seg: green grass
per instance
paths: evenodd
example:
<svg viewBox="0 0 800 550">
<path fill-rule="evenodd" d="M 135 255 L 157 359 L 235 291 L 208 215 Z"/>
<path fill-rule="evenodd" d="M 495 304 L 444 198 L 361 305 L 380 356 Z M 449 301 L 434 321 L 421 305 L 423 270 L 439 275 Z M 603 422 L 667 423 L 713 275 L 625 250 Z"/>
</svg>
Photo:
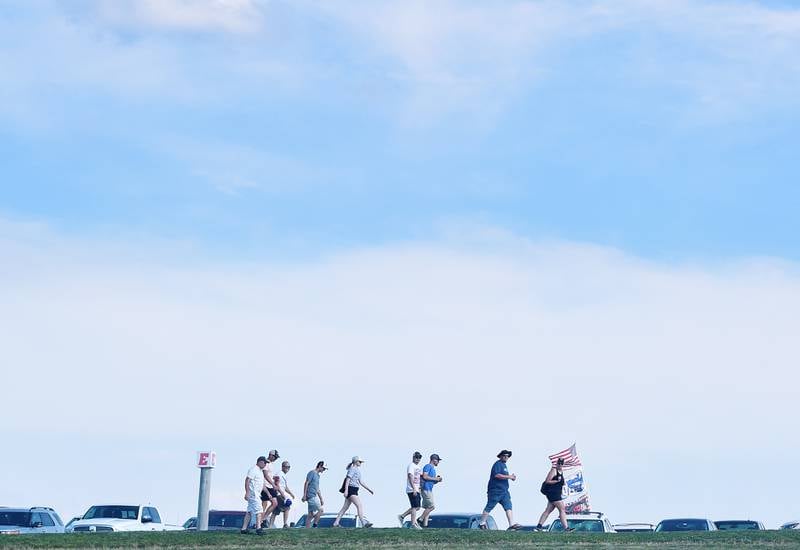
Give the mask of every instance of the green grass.
<svg viewBox="0 0 800 550">
<path fill-rule="evenodd" d="M 318 530 L 289 529 L 268 531 L 262 536 L 215 532 L 207 533 L 194 533 L 186 532 L 4 536 L 0 537 L 0 548 L 148 548 L 152 549 L 199 548 L 225 549 L 266 547 L 272 549 L 288 549 L 311 548 L 317 549 L 366 548 L 394 549 L 434 548 L 438 550 L 452 550 L 464 548 L 529 548 L 546 549 L 569 548 L 592 549 L 696 549 L 765 548 L 800 549 L 800 531 L 730 532 L 695 533 L 621 534 L 608 535 L 567 533 L 561 534 L 518 532 L 463 530 L 431 530 L 422 532 L 398 529 Z"/>
</svg>

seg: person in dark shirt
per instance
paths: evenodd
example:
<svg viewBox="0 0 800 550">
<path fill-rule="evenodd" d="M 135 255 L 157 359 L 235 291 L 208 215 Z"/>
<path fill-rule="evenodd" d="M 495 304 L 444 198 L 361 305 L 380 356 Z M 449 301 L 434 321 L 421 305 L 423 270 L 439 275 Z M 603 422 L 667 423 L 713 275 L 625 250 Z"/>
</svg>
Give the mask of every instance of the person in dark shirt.
<svg viewBox="0 0 800 550">
<path fill-rule="evenodd" d="M 506 514 L 509 526 L 508 530 L 516 530 L 522 527 L 513 521 L 513 515 L 511 498 L 509 488 L 509 480 L 516 481 L 516 475 L 508 473 L 507 462 L 512 455 L 512 452 L 508 450 L 502 450 L 497 456 L 498 460 L 494 464 L 491 471 L 487 489 L 487 502 L 480 520 L 479 525 L 480 529 L 487 529 L 486 521 L 489 514 L 497 504 L 501 504 Z"/>
<path fill-rule="evenodd" d="M 537 524 L 535 530 L 544 530 L 543 524 L 554 509 L 558 509 L 560 520 L 565 531 L 569 531 L 573 530 L 568 526 L 563 498 L 563 493 L 564 479 L 563 472 L 564 458 L 559 458 L 549 471 L 546 478 L 541 487 L 541 492 L 546 496 L 548 503 Z"/>
</svg>

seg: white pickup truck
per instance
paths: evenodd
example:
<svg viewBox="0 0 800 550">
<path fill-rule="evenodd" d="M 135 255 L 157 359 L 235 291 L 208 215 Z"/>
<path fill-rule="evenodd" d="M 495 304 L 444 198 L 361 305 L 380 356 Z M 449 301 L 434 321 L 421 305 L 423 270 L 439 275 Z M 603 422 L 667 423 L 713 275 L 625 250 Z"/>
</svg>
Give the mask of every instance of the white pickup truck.
<svg viewBox="0 0 800 550">
<path fill-rule="evenodd" d="M 180 526 L 163 524 L 157 508 L 147 505 L 94 505 L 78 520 L 73 522 L 67 527 L 66 532 L 71 533 L 98 532 L 166 531 L 183 530 Z"/>
</svg>

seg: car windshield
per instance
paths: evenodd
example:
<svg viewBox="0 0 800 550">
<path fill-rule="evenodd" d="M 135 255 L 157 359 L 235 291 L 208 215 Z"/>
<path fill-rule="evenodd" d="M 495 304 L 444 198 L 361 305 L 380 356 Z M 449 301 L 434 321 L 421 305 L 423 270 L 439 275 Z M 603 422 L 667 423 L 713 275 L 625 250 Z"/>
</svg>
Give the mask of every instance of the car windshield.
<svg viewBox="0 0 800 550">
<path fill-rule="evenodd" d="M 31 513 L 24 511 L 0 511 L 0 525 L 9 526 L 30 527 L 31 523 Z"/>
<path fill-rule="evenodd" d="M 604 530 L 602 520 L 592 519 L 569 519 L 568 522 L 569 526 L 577 531 L 592 532 L 603 532 Z M 563 527 L 560 521 L 553 522 L 552 531 L 563 531 Z"/>
<path fill-rule="evenodd" d="M 465 529 L 470 527 L 470 518 L 467 516 L 430 516 L 428 524 L 428 528 L 458 528 Z"/>
<path fill-rule="evenodd" d="M 208 527 L 236 527 L 241 528 L 245 513 L 243 512 L 239 513 L 235 512 L 226 513 L 212 512 L 209 514 Z"/>
<path fill-rule="evenodd" d="M 706 520 L 696 519 L 676 519 L 674 520 L 664 520 L 656 527 L 656 531 L 660 532 L 665 531 L 704 531 L 708 530 L 708 526 Z"/>
<path fill-rule="evenodd" d="M 735 520 L 737 521 L 716 521 L 715 524 L 718 529 L 723 530 L 758 530 L 759 526 L 757 522 L 751 521 Z"/>
<path fill-rule="evenodd" d="M 124 506 L 115 505 L 111 506 L 92 506 L 83 517 L 84 520 L 93 519 L 109 518 L 124 519 L 129 519 L 136 520 L 138 517 L 138 506 Z"/>
</svg>

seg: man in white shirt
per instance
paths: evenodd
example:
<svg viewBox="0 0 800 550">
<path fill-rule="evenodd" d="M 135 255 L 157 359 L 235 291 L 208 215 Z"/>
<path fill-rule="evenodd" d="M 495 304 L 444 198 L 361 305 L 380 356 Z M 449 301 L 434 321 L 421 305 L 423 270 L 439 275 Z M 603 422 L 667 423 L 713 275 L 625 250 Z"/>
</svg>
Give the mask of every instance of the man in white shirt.
<svg viewBox="0 0 800 550">
<path fill-rule="evenodd" d="M 295 496 L 289 488 L 286 476 L 289 472 L 291 466 L 288 461 L 283 461 L 281 465 L 281 470 L 279 474 L 273 475 L 273 480 L 276 480 L 283 492 L 283 496 L 277 496 L 278 506 L 273 509 L 270 521 L 270 528 L 274 527 L 275 521 L 278 515 L 283 514 L 283 528 L 289 528 L 289 511 L 293 500 L 295 500 Z M 286 497 L 287 493 L 291 499 Z"/>
<path fill-rule="evenodd" d="M 271 466 L 280 456 L 277 450 L 272 449 L 268 454 L 266 464 L 263 469 L 263 476 L 265 480 L 265 486 L 261 494 L 262 508 L 263 506 L 262 516 L 265 523 L 269 520 L 273 511 L 278 509 L 278 496 L 281 495 L 286 499 L 286 495 L 280 485 L 274 481 L 274 476 L 271 470 Z"/>
<path fill-rule="evenodd" d="M 255 519 L 256 530 L 256 534 L 262 535 L 261 523 L 263 518 L 260 495 L 264 485 L 264 478 L 263 469 L 267 463 L 267 458 L 263 456 L 259 456 L 255 465 L 248 470 L 245 481 L 245 499 L 247 502 L 247 511 L 245 515 L 241 531 L 242 534 L 248 534 L 251 519 Z"/>
<path fill-rule="evenodd" d="M 420 462 L 423 455 L 418 451 L 413 454 L 412 461 L 407 468 L 406 481 L 406 491 L 410 504 L 410 508 L 398 516 L 401 527 L 403 524 L 406 516 L 410 516 L 410 527 L 413 529 L 421 529 L 421 526 L 417 523 L 416 518 L 418 512 L 421 506 L 420 481 L 422 470 Z"/>
</svg>

